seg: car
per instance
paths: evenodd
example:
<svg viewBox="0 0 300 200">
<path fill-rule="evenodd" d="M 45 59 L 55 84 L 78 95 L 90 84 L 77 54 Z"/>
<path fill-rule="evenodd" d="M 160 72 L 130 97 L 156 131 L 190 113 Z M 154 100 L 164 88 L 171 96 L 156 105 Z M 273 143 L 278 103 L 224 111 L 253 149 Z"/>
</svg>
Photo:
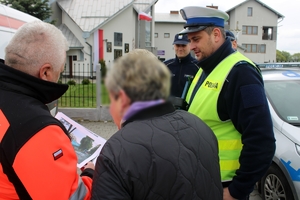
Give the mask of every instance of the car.
<svg viewBox="0 0 300 200">
<path fill-rule="evenodd" d="M 291 64 L 285 63 L 284 64 L 277 63 L 273 64 L 257 64 L 261 69 L 267 98 L 273 123 L 273 128 L 276 141 L 276 151 L 271 165 L 263 177 L 258 184 L 258 189 L 261 194 L 262 198 L 267 200 L 272 199 L 277 199 L 296 200 L 300 199 L 300 63 L 295 63 Z"/>
<path fill-rule="evenodd" d="M 11 39 L 18 28 L 25 23 L 37 20 L 39 20 L 39 19 L 26 13 L 20 11 L 12 8 L 11 7 L 0 4 L 0 14 L 1 18 L 0 29 L 0 39 L 1 37 L 0 44 L 0 59 L 4 59 L 5 55 L 5 51 L 4 53 L 5 48 Z"/>
</svg>

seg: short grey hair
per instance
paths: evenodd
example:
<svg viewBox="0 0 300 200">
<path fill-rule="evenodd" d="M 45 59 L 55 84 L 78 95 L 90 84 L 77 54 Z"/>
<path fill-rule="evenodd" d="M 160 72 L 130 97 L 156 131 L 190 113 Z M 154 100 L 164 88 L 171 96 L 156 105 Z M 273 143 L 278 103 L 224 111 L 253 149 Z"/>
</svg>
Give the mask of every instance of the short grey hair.
<svg viewBox="0 0 300 200">
<path fill-rule="evenodd" d="M 67 40 L 60 30 L 53 25 L 42 21 L 37 20 L 35 21 L 26 23 L 19 28 L 7 46 L 5 50 L 5 63 L 9 66 L 34 76 L 36 76 L 39 70 L 42 65 L 48 63 L 52 65 L 54 71 L 59 71 L 61 67 L 64 63 L 66 58 L 66 52 L 69 49 Z"/>
<path fill-rule="evenodd" d="M 218 28 L 222 34 L 223 38 L 227 38 L 226 37 L 225 29 L 221 27 L 213 26 L 209 26 L 203 30 L 209 35 L 211 35 L 212 31 L 216 28 Z"/>
<path fill-rule="evenodd" d="M 113 94 L 117 94 L 120 90 L 124 90 L 125 92 L 131 100 L 131 103 L 138 101 L 145 101 L 163 99 L 167 99 L 170 93 L 171 75 L 169 70 L 154 54 L 147 50 L 143 49 L 136 49 L 117 59 L 111 69 L 109 70 L 105 80 L 105 84 L 109 92 Z"/>
</svg>

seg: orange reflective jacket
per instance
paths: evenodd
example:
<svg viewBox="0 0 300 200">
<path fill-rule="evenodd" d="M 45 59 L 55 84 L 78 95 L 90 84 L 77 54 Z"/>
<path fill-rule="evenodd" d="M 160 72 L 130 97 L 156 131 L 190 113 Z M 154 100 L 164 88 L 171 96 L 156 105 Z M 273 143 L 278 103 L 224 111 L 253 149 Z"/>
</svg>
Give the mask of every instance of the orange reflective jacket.
<svg viewBox="0 0 300 200">
<path fill-rule="evenodd" d="M 19 199 L 17 191 L 25 189 L 23 192 L 27 192 L 29 197 L 33 199 L 89 199 L 90 195 L 92 179 L 86 176 L 80 177 L 77 173 L 77 157 L 70 140 L 60 126 L 54 125 L 49 125 L 40 130 L 22 145 L 15 156 L 12 166 L 12 169 L 19 181 L 14 181 L 15 178 L 11 178 L 10 173 L 4 173 L 0 162 L 0 199 Z M 0 128 L 0 142 L 5 138 L 5 125 Z M 5 117 L 0 110 L 0 121 L 5 123 Z M 20 185 L 11 183 L 13 182 L 20 182 Z M 6 123 L 6 127 L 10 127 L 8 123 Z M 11 145 L 16 144 L 13 140 Z"/>
</svg>

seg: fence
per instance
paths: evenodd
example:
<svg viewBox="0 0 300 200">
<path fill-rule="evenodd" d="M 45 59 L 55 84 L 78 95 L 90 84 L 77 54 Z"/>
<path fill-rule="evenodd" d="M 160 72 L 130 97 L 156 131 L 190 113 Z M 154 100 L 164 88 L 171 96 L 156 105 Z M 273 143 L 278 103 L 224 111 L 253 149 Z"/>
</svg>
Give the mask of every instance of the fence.
<svg viewBox="0 0 300 200">
<path fill-rule="evenodd" d="M 75 62 L 70 66 L 66 65 L 64 71 L 61 75 L 59 82 L 64 84 L 68 84 L 69 88 L 67 92 L 59 99 L 59 107 L 84 108 L 95 108 L 104 104 L 105 105 L 109 104 L 108 94 L 101 80 L 101 69 L 99 65 L 96 69 L 88 63 L 86 62 Z M 97 77 L 97 70 L 99 71 L 99 75 Z"/>
</svg>

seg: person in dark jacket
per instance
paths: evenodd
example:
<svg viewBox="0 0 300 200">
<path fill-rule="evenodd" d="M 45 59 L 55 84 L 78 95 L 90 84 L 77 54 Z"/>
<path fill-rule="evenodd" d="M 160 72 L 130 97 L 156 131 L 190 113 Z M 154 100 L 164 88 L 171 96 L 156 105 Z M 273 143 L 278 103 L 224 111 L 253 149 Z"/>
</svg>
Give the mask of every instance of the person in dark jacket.
<svg viewBox="0 0 300 200">
<path fill-rule="evenodd" d="M 142 200 L 146 199 L 185 200 L 201 199 L 222 200 L 223 191 L 220 177 L 217 140 L 210 128 L 197 117 L 183 110 L 176 110 L 171 103 L 166 100 L 169 95 L 170 85 L 170 73 L 166 66 L 158 60 L 156 56 L 147 50 L 137 49 L 119 58 L 108 73 L 105 82 L 111 102 L 110 107 L 110 112 L 114 121 L 119 129 L 105 144 L 97 160 L 92 189 L 92 199 L 105 199 Z"/>
<path fill-rule="evenodd" d="M 225 12 L 211 8 L 191 6 L 181 9 L 182 18 L 186 20 L 185 28 L 182 33 L 187 34 L 191 42 L 191 47 L 199 61 L 198 65 L 200 68 L 194 79 L 188 92 L 186 100 L 189 104 L 188 112 L 196 115 L 206 123 L 214 132 L 218 139 L 219 147 L 220 165 L 222 182 L 224 189 L 223 196 L 224 200 L 240 199 L 248 199 L 249 194 L 252 192 L 256 183 L 265 173 L 271 164 L 275 151 L 275 141 L 272 122 L 267 100 L 264 90 L 264 84 L 260 71 L 252 61 L 237 51 L 232 48 L 230 38 L 225 38 L 224 23 L 230 18 Z"/>
<path fill-rule="evenodd" d="M 174 38 L 174 42 L 173 43 L 176 57 L 168 60 L 164 61 L 164 64 L 168 67 L 172 74 L 171 85 L 171 90 L 170 95 L 176 97 L 182 97 L 185 85 L 189 78 L 192 80 L 193 76 L 194 77 L 198 70 L 197 61 L 194 57 L 191 56 L 190 49 L 189 41 L 186 34 L 176 34 Z"/>
<path fill-rule="evenodd" d="M 232 48 L 235 50 L 237 50 L 238 44 L 237 43 L 237 39 L 235 35 L 229 30 L 225 30 L 225 32 L 226 38 L 227 36 L 230 40 L 232 44 Z"/>
<path fill-rule="evenodd" d="M 69 85 L 57 84 L 60 74 L 64 69 L 68 47 L 67 41 L 61 31 L 54 26 L 48 23 L 40 21 L 35 21 L 24 24 L 20 27 L 5 49 L 5 64 L 0 63 L 0 199 L 41 199 L 45 200 L 62 199 L 89 199 L 91 194 L 92 177 L 94 172 L 94 165 L 90 162 L 86 165 L 80 177 L 77 171 L 77 158 L 76 153 L 71 143 L 70 136 L 62 123 L 52 116 L 46 104 L 51 102 L 57 99 L 67 91 Z"/>
</svg>

